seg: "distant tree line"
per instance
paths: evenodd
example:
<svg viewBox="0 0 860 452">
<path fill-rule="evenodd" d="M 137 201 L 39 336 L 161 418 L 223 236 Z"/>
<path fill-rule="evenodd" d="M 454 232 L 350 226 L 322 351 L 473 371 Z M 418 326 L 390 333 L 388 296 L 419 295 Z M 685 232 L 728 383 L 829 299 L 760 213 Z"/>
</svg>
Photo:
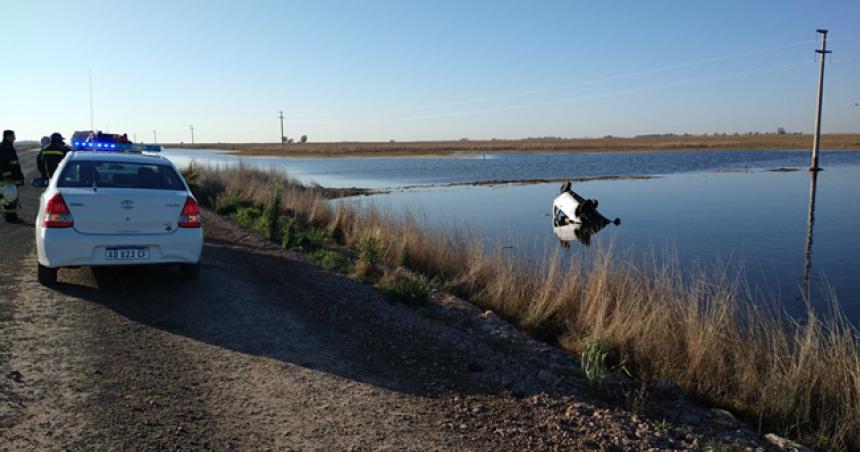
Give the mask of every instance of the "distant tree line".
<svg viewBox="0 0 860 452">
<path fill-rule="evenodd" d="M 668 133 L 642 134 L 636 135 L 632 138 L 638 139 L 657 138 L 686 137 L 699 136 L 745 136 L 768 135 L 802 135 L 802 132 L 787 132 L 784 127 L 779 127 L 773 132 L 762 132 L 758 131 L 738 132 L 731 133 L 725 132 L 715 132 L 711 134 L 705 133 L 700 134 L 682 133 Z M 568 138 L 556 136 L 543 136 L 539 137 L 513 138 L 509 139 L 491 138 L 488 141 L 497 142 L 528 141 L 559 141 L 575 139 L 587 139 L 591 137 L 584 137 Z M 627 137 L 608 134 L 601 137 L 603 139 L 623 139 Z M 457 140 L 461 142 L 468 142 L 471 138 L 464 137 Z M 307 137 L 303 134 L 300 142 L 304 143 Z M 397 141 L 390 138 L 389 143 L 394 143 Z M 293 143 L 292 139 L 290 139 L 289 143 Z"/>
<path fill-rule="evenodd" d="M 731 136 L 739 136 L 743 135 L 747 136 L 766 135 L 802 135 L 802 132 L 787 132 L 784 127 L 778 127 L 775 132 L 769 132 L 749 131 L 744 133 L 738 132 L 734 132 Z M 678 137 L 682 136 L 685 137 L 694 136 L 697 134 L 683 133 L 685 134 L 666 133 L 664 134 L 647 134 L 637 135 L 633 138 L 650 138 L 673 137 Z M 729 136 L 729 133 L 725 132 L 716 132 L 712 134 L 704 133 L 700 136 Z M 611 135 L 608 135 L 603 138 L 615 138 Z"/>
<path fill-rule="evenodd" d="M 295 138 L 285 137 L 287 136 L 283 137 L 282 138 L 283 143 L 290 143 L 290 144 L 295 142 Z M 303 134 L 299 139 L 299 143 L 306 143 L 308 139 L 307 135 Z"/>
</svg>

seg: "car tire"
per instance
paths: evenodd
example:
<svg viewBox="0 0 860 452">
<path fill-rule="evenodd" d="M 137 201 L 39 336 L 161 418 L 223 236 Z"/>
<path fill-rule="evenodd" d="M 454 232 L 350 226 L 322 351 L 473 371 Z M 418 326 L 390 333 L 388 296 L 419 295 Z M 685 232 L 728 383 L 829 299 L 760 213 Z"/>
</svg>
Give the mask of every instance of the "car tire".
<svg viewBox="0 0 860 452">
<path fill-rule="evenodd" d="M 57 284 L 57 277 L 58 269 L 46 267 L 39 264 L 38 267 L 38 279 L 39 283 L 45 286 L 51 286 Z"/>
<path fill-rule="evenodd" d="M 200 270 L 200 262 L 195 264 L 180 264 L 179 268 L 183 279 L 188 280 L 194 280 L 198 277 Z"/>
</svg>

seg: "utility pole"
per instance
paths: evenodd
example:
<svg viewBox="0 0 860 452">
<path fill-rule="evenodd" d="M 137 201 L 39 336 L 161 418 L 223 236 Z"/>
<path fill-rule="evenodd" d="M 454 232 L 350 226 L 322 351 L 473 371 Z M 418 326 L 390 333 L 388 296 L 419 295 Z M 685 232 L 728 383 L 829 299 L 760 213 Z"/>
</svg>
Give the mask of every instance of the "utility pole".
<svg viewBox="0 0 860 452">
<path fill-rule="evenodd" d="M 284 137 L 284 133 L 283 122 L 284 118 L 283 111 L 279 111 L 280 126 L 281 148 L 282 152 L 284 152 L 285 141 Z"/>
<path fill-rule="evenodd" d="M 814 51 L 820 55 L 820 63 L 817 102 L 817 109 L 815 121 L 815 126 L 813 147 L 812 162 L 809 171 L 818 171 L 821 169 L 818 165 L 818 158 L 820 143 L 820 135 L 822 108 L 823 84 L 825 64 L 826 55 L 833 52 L 826 50 L 826 42 L 828 30 L 824 29 L 815 30 L 821 35 L 821 49 Z"/>
<path fill-rule="evenodd" d="M 157 132 L 154 128 L 152 131 L 153 135 L 153 144 L 157 144 Z"/>
<path fill-rule="evenodd" d="M 190 130 L 191 134 L 191 144 L 194 144 L 194 127 L 193 125 L 189 125 Z"/>
</svg>

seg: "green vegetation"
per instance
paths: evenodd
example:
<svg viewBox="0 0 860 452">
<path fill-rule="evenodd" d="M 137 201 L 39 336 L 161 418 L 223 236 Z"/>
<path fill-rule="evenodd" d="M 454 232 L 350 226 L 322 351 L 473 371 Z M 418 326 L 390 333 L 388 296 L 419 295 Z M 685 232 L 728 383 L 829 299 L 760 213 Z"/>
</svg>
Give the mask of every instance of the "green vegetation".
<svg viewBox="0 0 860 452">
<path fill-rule="evenodd" d="M 282 196 L 282 189 L 280 185 L 273 182 L 259 220 L 259 227 L 264 235 L 270 240 L 275 240 L 281 236 L 280 231 L 280 204 Z"/>
<path fill-rule="evenodd" d="M 241 208 L 248 207 L 247 203 L 243 203 L 237 192 L 228 192 L 220 196 L 218 196 L 214 204 L 214 208 L 217 213 L 224 215 L 231 215 Z"/>
<path fill-rule="evenodd" d="M 803 321 L 793 320 L 779 307 L 757 299 L 726 271 L 682 269 L 669 258 L 662 265 L 650 260 L 616 259 L 607 251 L 590 260 L 575 260 L 565 265 L 557 258 L 549 258 L 537 272 L 504 252 L 487 253 L 480 242 L 464 234 L 428 229 L 413 217 L 394 215 L 349 204 L 328 202 L 322 189 L 307 188 L 283 175 L 240 167 L 224 169 L 190 168 L 195 194 L 202 203 L 226 213 L 236 221 L 290 248 L 307 252 L 323 266 L 343 269 L 343 261 L 321 250 L 351 249 L 357 254 L 352 275 L 383 288 L 391 297 L 420 305 L 439 281 L 445 281 L 448 289 L 517 323 L 520 328 L 583 356 L 583 368 L 590 381 L 601 382 L 613 372 L 625 371 L 643 382 L 670 380 L 699 398 L 760 422 L 763 432 L 776 432 L 818 448 L 860 448 L 860 350 L 857 330 L 847 322 L 836 304 L 826 317 L 810 311 Z M 276 232 L 271 228 L 277 211 Z"/>
<path fill-rule="evenodd" d="M 341 253 L 336 251 L 325 249 L 318 249 L 310 254 L 311 259 L 316 263 L 326 269 L 340 273 L 349 273 L 351 269 L 352 263 L 348 257 Z"/>
<path fill-rule="evenodd" d="M 380 281 L 379 285 L 387 295 L 391 298 L 408 304 L 415 305 L 426 303 L 432 291 L 437 285 L 435 281 L 430 279 L 423 275 L 407 274 L 409 275 L 402 275 L 394 273 Z"/>
<path fill-rule="evenodd" d="M 246 227 L 256 230 L 257 232 L 264 233 L 264 231 L 261 227 L 260 216 L 261 218 L 261 210 L 255 207 L 243 207 L 238 209 L 229 215 L 231 219 Z"/>
<path fill-rule="evenodd" d="M 609 376 L 617 372 L 622 372 L 632 377 L 632 375 L 627 367 L 627 355 L 603 340 L 592 340 L 585 343 L 580 354 L 582 367 L 587 379 L 592 385 L 599 386 L 605 383 Z"/>
<path fill-rule="evenodd" d="M 732 450 L 729 447 L 723 444 L 720 444 L 708 442 L 704 446 L 704 450 L 710 452 L 728 452 Z"/>
<path fill-rule="evenodd" d="M 321 228 L 306 224 L 299 219 L 293 216 L 282 216 L 278 219 L 280 242 L 284 248 L 298 250 L 307 252 L 316 250 L 322 247 L 327 238 L 327 234 L 325 230 Z"/>
<path fill-rule="evenodd" d="M 581 354 L 581 365 L 588 381 L 593 385 L 600 385 L 604 384 L 611 373 L 607 362 L 611 350 L 608 345 L 601 341 L 593 341 L 586 344 Z"/>
<path fill-rule="evenodd" d="M 361 278 L 372 278 L 378 276 L 381 272 L 381 265 L 383 257 L 383 250 L 379 241 L 373 237 L 369 236 L 364 236 L 354 245 L 359 254 L 358 261 L 356 267 L 356 275 Z"/>
<path fill-rule="evenodd" d="M 672 424 L 668 422 L 664 419 L 660 420 L 662 421 L 657 421 L 654 426 L 658 430 L 663 431 L 667 431 L 671 429 L 672 428 Z"/>
</svg>

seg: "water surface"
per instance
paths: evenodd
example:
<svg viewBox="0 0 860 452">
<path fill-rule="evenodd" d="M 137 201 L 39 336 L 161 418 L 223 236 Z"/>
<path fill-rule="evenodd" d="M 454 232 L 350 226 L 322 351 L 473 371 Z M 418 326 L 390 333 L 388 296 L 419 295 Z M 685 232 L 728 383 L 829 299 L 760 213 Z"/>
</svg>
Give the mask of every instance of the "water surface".
<svg viewBox="0 0 860 452">
<path fill-rule="evenodd" d="M 809 151 L 688 151 L 536 153 L 464 154 L 452 157 L 390 158 L 312 158 L 240 157 L 223 151 L 168 149 L 163 153 L 178 164 L 184 165 L 193 160 L 228 165 L 242 163 L 258 167 L 282 170 L 305 182 L 313 182 L 330 187 L 355 187 L 372 188 L 435 184 L 468 183 L 479 181 L 553 179 L 605 176 L 662 175 L 675 173 L 731 169 L 752 169 L 809 166 Z M 847 163 L 860 163 L 860 152 L 824 152 L 820 158 L 830 166 Z"/>
<path fill-rule="evenodd" d="M 851 322 L 860 326 L 860 198 L 860 152 L 822 152 L 821 163 L 826 169 L 817 175 L 813 199 L 811 174 L 806 169 L 810 153 L 797 151 L 750 151 L 638 152 L 535 154 L 505 153 L 484 156 L 415 158 L 349 158 L 337 159 L 240 158 L 215 151 L 166 151 L 166 155 L 181 165 L 193 158 L 206 163 L 243 164 L 285 171 L 303 181 L 338 187 L 392 187 L 391 193 L 360 199 L 401 211 L 419 212 L 431 227 L 468 229 L 480 232 L 489 248 L 502 247 L 537 259 L 558 250 L 565 256 L 590 253 L 609 244 L 634 256 L 673 249 L 683 266 L 721 262 L 743 265 L 746 281 L 783 303 L 791 313 L 802 313 L 802 293 L 808 294 L 819 309 L 834 294 Z M 651 175 L 650 179 L 597 180 L 575 183 L 573 188 L 585 197 L 599 199 L 601 213 L 610 218 L 620 217 L 621 226 L 610 225 L 585 239 L 561 241 L 553 230 L 550 214 L 552 200 L 558 193 L 558 183 L 442 187 L 428 185 L 500 180 L 551 179 Z M 771 171 L 790 167 L 801 171 Z M 419 184 L 426 187 L 405 189 Z"/>
</svg>

